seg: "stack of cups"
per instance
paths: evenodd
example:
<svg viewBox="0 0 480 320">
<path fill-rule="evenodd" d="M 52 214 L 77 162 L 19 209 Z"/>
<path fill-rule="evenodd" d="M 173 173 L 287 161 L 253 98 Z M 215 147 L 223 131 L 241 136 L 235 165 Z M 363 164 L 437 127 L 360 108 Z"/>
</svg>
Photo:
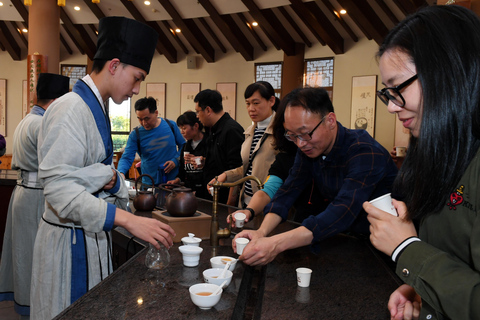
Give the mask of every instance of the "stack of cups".
<svg viewBox="0 0 480 320">
<path fill-rule="evenodd" d="M 195 267 L 199 265 L 200 254 L 202 253 L 203 249 L 203 248 L 197 246 L 185 245 L 184 245 L 179 247 L 179 251 L 182 253 L 183 257 L 183 262 L 184 266 L 191 267 Z"/>
</svg>

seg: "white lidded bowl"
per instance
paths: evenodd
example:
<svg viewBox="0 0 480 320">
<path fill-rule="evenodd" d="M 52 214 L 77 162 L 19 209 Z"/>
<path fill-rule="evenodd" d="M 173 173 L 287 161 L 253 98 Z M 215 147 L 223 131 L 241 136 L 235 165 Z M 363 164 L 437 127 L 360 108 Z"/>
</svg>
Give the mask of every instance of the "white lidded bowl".
<svg viewBox="0 0 480 320">
<path fill-rule="evenodd" d="M 181 238 L 182 243 L 185 245 L 195 246 L 199 246 L 199 244 L 203 240 L 197 237 L 192 233 L 188 233 L 188 236 L 184 237 Z"/>
<path fill-rule="evenodd" d="M 220 285 L 226 280 L 228 281 L 223 285 L 222 289 L 225 289 L 231 282 L 233 274 L 233 272 L 229 270 L 226 270 L 225 276 L 222 278 L 217 277 L 222 274 L 223 268 L 212 268 L 210 269 L 206 269 L 203 273 L 204 280 L 206 283 L 217 284 L 215 285 Z"/>
<path fill-rule="evenodd" d="M 235 258 L 227 256 L 215 256 L 217 257 L 212 257 L 210 260 L 212 268 L 222 268 L 222 270 L 227 262 L 228 264 L 228 261 L 231 261 L 231 264 L 228 270 L 232 271 L 233 272 L 235 268 L 237 261 Z"/>
<path fill-rule="evenodd" d="M 188 267 L 193 267 L 198 266 L 199 262 L 200 256 L 203 250 L 203 248 L 196 246 L 184 245 L 179 247 L 179 251 L 182 253 L 184 265 Z"/>
<path fill-rule="evenodd" d="M 213 293 L 219 286 L 214 284 L 204 283 L 199 283 L 201 284 L 196 284 L 189 287 L 189 291 L 192 302 L 196 305 L 201 309 L 207 310 L 211 308 L 217 304 L 220 300 L 223 290 L 224 289 L 220 289 L 220 291 L 217 295 L 213 296 L 212 295 L 206 296 L 199 295 L 196 293 L 205 292 L 209 292 Z"/>
</svg>

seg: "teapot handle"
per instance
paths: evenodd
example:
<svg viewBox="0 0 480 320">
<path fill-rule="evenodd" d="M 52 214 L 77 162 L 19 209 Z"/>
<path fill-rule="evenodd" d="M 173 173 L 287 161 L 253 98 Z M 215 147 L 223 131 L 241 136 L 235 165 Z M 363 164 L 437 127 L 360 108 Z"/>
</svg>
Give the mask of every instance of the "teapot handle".
<svg viewBox="0 0 480 320">
<path fill-rule="evenodd" d="M 155 189 L 154 180 L 150 175 L 146 174 L 141 174 L 143 175 L 138 176 L 136 180 L 135 179 L 135 184 L 136 194 L 138 194 L 138 190 L 137 183 L 142 180 L 140 179 L 144 176 L 145 176 L 149 177 L 152 181 L 152 186 L 153 194 L 155 194 Z"/>
</svg>

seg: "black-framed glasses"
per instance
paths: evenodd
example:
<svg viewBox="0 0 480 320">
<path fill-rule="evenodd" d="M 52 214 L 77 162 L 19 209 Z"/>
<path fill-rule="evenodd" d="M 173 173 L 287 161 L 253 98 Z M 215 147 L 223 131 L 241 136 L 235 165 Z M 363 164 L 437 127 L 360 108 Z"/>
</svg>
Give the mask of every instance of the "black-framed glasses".
<svg viewBox="0 0 480 320">
<path fill-rule="evenodd" d="M 396 105 L 400 107 L 402 107 L 405 105 L 405 101 L 403 97 L 400 92 L 400 90 L 401 90 L 409 85 L 419 77 L 416 73 L 415 75 L 405 81 L 399 85 L 394 87 L 386 87 L 382 89 L 377 91 L 377 96 L 382 100 L 380 101 L 384 102 L 387 106 L 390 100 L 391 101 Z"/>
<path fill-rule="evenodd" d="M 312 136 L 315 130 L 321 125 L 328 115 L 327 113 L 327 115 L 323 117 L 319 123 L 308 133 L 298 135 L 290 134 L 285 133 L 284 135 L 287 140 L 294 142 L 298 141 L 296 140 L 298 139 L 302 141 L 308 141 L 312 139 Z"/>
</svg>

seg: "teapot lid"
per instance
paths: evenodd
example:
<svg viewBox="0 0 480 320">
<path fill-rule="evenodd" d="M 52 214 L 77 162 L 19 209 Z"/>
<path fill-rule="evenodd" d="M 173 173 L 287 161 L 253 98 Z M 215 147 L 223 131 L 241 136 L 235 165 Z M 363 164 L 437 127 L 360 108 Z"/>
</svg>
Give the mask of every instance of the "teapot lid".
<svg viewBox="0 0 480 320">
<path fill-rule="evenodd" d="M 181 187 L 174 188 L 173 191 L 180 192 L 192 192 L 192 190 L 193 189 L 182 186 L 179 186 Z"/>
</svg>

